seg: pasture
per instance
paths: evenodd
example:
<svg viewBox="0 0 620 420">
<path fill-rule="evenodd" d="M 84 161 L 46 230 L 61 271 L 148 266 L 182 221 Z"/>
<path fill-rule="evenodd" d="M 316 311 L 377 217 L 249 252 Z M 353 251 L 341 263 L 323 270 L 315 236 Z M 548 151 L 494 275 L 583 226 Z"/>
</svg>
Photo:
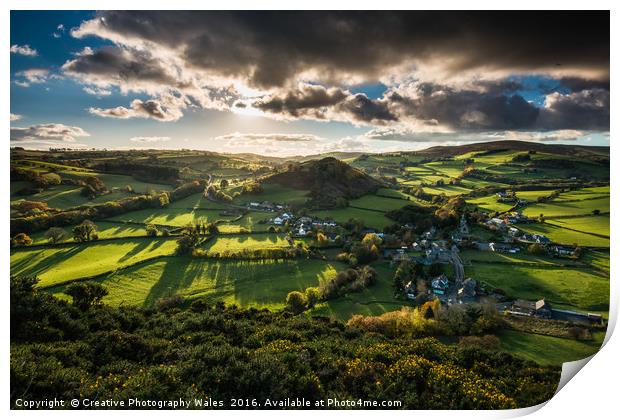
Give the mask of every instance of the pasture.
<svg viewBox="0 0 620 420">
<path fill-rule="evenodd" d="M 579 360 L 590 356 L 596 353 L 601 347 L 604 337 L 604 333 L 595 333 L 592 341 L 581 341 L 509 330 L 504 330 L 499 334 L 500 342 L 500 349 L 525 359 L 531 360 L 542 365 L 555 366 L 559 366 L 566 362 Z"/>
<path fill-rule="evenodd" d="M 274 310 L 282 309 L 285 304 L 286 295 L 291 291 L 317 286 L 322 279 L 329 279 L 345 266 L 341 264 L 309 259 L 269 261 L 255 261 L 221 260 L 185 257 L 175 257 L 137 265 L 97 279 L 110 293 L 103 301 L 115 305 L 125 304 L 150 307 L 159 299 L 175 295 L 191 298 L 202 297 L 213 303 L 220 301 L 230 304 L 236 304 L 246 307 L 268 308 Z M 55 293 L 62 293 L 63 287 L 50 290 Z"/>
<path fill-rule="evenodd" d="M 508 203 L 498 202 L 495 194 L 487 196 L 467 199 L 467 203 L 480 209 L 485 210 L 491 212 L 503 212 L 507 211 L 515 205 L 512 203 Z"/>
<path fill-rule="evenodd" d="M 338 223 L 341 224 L 351 219 L 357 219 L 362 220 L 367 227 L 381 230 L 386 226 L 393 224 L 394 221 L 386 217 L 383 212 L 352 208 L 348 207 L 343 209 L 329 210 L 313 211 L 310 215 L 324 219 L 332 219 Z"/>
<path fill-rule="evenodd" d="M 256 194 L 242 194 L 233 201 L 237 204 L 246 204 L 250 202 L 256 202 L 267 201 L 279 204 L 298 205 L 302 205 L 309 199 L 308 195 L 309 191 L 301 190 L 290 188 L 276 184 L 262 184 L 263 192 Z"/>
<path fill-rule="evenodd" d="M 223 233 L 238 233 L 243 229 L 252 232 L 266 232 L 271 225 L 262 222 L 274 216 L 272 213 L 254 211 L 250 211 L 243 215 L 240 219 L 236 220 L 225 221 L 218 225 L 219 231 Z"/>
<path fill-rule="evenodd" d="M 84 277 L 97 275 L 153 257 L 173 254 L 176 247 L 176 241 L 172 238 L 160 238 L 156 239 L 140 238 L 138 239 L 125 239 L 117 241 L 104 241 L 49 248 L 14 249 L 11 253 L 10 262 L 11 274 L 30 275 L 36 275 L 41 280 L 39 286 L 46 287 Z"/>
<path fill-rule="evenodd" d="M 209 241 L 204 248 L 209 253 L 221 253 L 227 251 L 235 252 L 245 250 L 270 249 L 287 248 L 290 246 L 287 240 L 285 240 L 284 235 L 270 234 L 254 234 L 250 235 L 228 236 L 219 236 L 214 239 Z"/>
<path fill-rule="evenodd" d="M 365 209 L 376 210 L 385 212 L 401 208 L 411 203 L 409 201 L 396 198 L 388 198 L 370 194 L 349 201 L 349 206 Z"/>
<path fill-rule="evenodd" d="M 198 222 L 207 223 L 215 222 L 221 220 L 225 221 L 234 219 L 236 216 L 225 215 L 221 215 L 221 210 L 191 210 L 180 208 L 165 208 L 161 209 L 145 209 L 122 214 L 114 217 L 109 220 L 113 221 L 117 221 L 138 223 L 177 227 L 182 227 L 188 224 L 193 224 Z"/>
<path fill-rule="evenodd" d="M 519 225 L 519 229 L 530 234 L 541 234 L 546 236 L 554 242 L 559 244 L 570 245 L 577 244 L 581 246 L 606 247 L 610 247 L 610 240 L 607 238 L 596 236 L 586 233 L 579 232 L 560 227 L 558 222 L 561 220 L 570 225 L 572 218 L 567 219 L 549 220 L 549 223 L 532 223 Z M 599 216 L 604 221 L 604 217 Z M 557 222 L 558 226 L 555 225 Z"/>
<path fill-rule="evenodd" d="M 537 217 L 541 214 L 548 218 L 583 215 L 590 215 L 595 210 L 602 212 L 609 212 L 610 206 L 610 199 L 608 195 L 604 197 L 586 200 L 557 201 L 555 200 L 543 203 L 537 203 L 529 205 L 523 209 L 523 214 L 529 217 Z"/>
<path fill-rule="evenodd" d="M 134 237 L 146 236 L 146 230 L 144 226 L 129 224 L 105 222 L 106 221 L 97 221 L 96 223 L 99 239 Z M 31 235 L 34 245 L 45 244 L 49 241 L 44 237 L 45 231 L 40 231 Z M 67 235 L 63 243 L 73 243 L 72 230 L 74 226 L 63 227 Z"/>
<path fill-rule="evenodd" d="M 479 264 L 465 267 L 466 275 L 486 283 L 494 288 L 500 288 L 510 297 L 532 300 L 546 298 L 549 302 L 584 312 L 608 311 L 609 305 L 609 278 L 596 271 L 580 268 L 560 268 L 552 267 L 548 268 L 509 264 Z"/>
</svg>

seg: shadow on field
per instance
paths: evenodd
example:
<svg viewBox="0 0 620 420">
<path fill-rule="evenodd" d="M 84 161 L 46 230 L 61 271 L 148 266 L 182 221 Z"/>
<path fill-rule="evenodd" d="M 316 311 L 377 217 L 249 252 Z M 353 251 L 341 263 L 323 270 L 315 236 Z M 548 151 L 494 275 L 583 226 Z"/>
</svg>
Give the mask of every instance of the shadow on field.
<svg viewBox="0 0 620 420">
<path fill-rule="evenodd" d="M 68 249 L 61 249 L 37 261 L 37 257 L 46 252 L 42 250 L 28 258 L 25 258 L 18 262 L 11 265 L 11 274 L 38 275 L 44 272 L 51 267 L 55 266 L 82 251 L 85 247 L 81 246 L 74 246 Z"/>
<path fill-rule="evenodd" d="M 143 251 L 150 245 L 150 241 L 144 240 L 140 240 L 142 241 L 138 241 L 137 245 L 133 248 L 131 250 L 118 260 L 119 264 L 121 262 L 127 261 L 127 260 Z"/>
<path fill-rule="evenodd" d="M 190 287 L 194 280 L 200 278 L 204 269 L 203 264 L 195 264 L 191 257 L 181 257 L 167 260 L 160 277 L 150 290 L 144 301 L 144 307 L 151 307 L 156 303 L 158 299 L 175 295 L 179 291 Z"/>
</svg>

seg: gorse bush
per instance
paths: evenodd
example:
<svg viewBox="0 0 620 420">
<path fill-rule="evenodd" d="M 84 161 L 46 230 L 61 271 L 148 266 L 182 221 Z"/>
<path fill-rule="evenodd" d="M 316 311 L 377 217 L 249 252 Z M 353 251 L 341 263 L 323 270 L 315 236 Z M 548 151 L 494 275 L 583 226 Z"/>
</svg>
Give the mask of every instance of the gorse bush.
<svg viewBox="0 0 620 420">
<path fill-rule="evenodd" d="M 231 398 L 265 399 L 304 398 L 312 401 L 330 398 L 380 400 L 399 400 L 407 409 L 495 409 L 531 406 L 551 398 L 559 380 L 560 368 L 543 367 L 485 347 L 486 340 L 471 340 L 461 346 L 444 345 L 434 339 L 389 338 L 352 325 L 282 312 L 211 305 L 200 299 L 183 305 L 176 298 L 151 310 L 95 304 L 83 306 L 70 304 L 38 290 L 34 278 L 15 278 L 11 279 L 11 303 L 11 396 L 32 400 L 86 398 L 95 400 L 136 398 L 161 400 L 210 398 L 228 403 Z M 419 322 L 437 322 L 419 317 Z"/>
</svg>

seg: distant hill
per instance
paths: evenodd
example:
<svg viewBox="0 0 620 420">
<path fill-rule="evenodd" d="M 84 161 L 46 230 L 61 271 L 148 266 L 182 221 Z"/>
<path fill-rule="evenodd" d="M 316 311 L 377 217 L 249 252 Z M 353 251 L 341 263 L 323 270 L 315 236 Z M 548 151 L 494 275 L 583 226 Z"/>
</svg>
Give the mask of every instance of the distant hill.
<svg viewBox="0 0 620 420">
<path fill-rule="evenodd" d="M 359 197 L 366 194 L 374 192 L 384 184 L 345 163 L 333 157 L 327 157 L 319 160 L 313 160 L 301 163 L 289 163 L 284 171 L 275 174 L 263 179 L 263 183 L 277 184 L 288 187 L 303 190 L 310 190 L 311 199 L 309 204 L 313 207 L 327 208 L 343 206 L 343 200 Z"/>
<path fill-rule="evenodd" d="M 551 153 L 561 155 L 566 155 L 583 157 L 592 156 L 609 156 L 610 151 L 609 147 L 599 146 L 568 145 L 562 144 L 545 144 L 541 143 L 520 141 L 503 140 L 501 141 L 476 143 L 456 146 L 436 146 L 416 152 L 413 154 L 432 157 L 447 156 L 455 156 L 473 152 L 504 151 L 533 151 Z"/>
</svg>

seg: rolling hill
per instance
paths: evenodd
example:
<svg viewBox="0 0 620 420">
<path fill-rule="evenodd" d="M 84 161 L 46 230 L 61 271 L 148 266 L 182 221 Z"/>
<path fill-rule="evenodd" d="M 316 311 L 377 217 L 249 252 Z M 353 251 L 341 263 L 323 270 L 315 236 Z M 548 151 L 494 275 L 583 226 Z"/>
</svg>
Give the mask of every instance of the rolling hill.
<svg viewBox="0 0 620 420">
<path fill-rule="evenodd" d="M 373 193 L 384 185 L 382 183 L 345 163 L 333 157 L 328 157 L 318 160 L 312 160 L 298 164 L 292 163 L 287 166 L 285 170 L 263 179 L 262 183 L 277 184 L 292 188 L 311 191 L 311 199 L 309 203 L 312 207 L 321 208 L 326 208 L 342 206 L 342 199 L 346 200 L 359 197 L 369 193 Z"/>
</svg>

